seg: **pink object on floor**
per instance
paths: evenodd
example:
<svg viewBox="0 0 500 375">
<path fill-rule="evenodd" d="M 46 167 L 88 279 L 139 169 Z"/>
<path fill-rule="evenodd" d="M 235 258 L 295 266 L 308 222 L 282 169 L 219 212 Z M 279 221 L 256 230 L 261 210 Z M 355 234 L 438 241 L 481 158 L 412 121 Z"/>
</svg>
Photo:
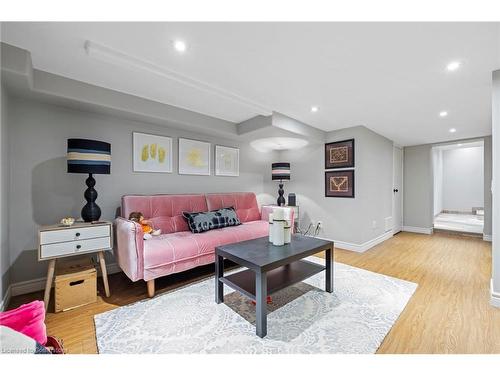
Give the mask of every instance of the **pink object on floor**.
<svg viewBox="0 0 500 375">
<path fill-rule="evenodd" d="M 121 268 L 132 281 L 143 280 L 147 281 L 163 276 L 214 262 L 215 247 L 226 244 L 268 236 L 268 212 L 263 213 L 262 217 L 254 193 L 242 192 L 238 193 L 225 193 L 201 194 L 139 196 L 122 196 L 122 217 L 115 219 L 116 233 L 115 255 Z M 195 234 L 189 231 L 186 221 L 182 216 L 182 212 L 196 212 L 220 209 L 227 207 L 234 207 L 242 225 L 223 228 Z M 141 227 L 135 223 L 124 218 L 134 211 L 140 211 L 146 219 L 151 220 L 156 228 L 162 229 L 162 234 L 144 241 Z"/>
<path fill-rule="evenodd" d="M 40 344 L 45 345 L 47 341 L 46 328 L 44 321 L 45 319 L 45 309 L 43 301 L 34 301 L 30 303 L 22 305 L 16 309 L 0 313 L 0 325 L 8 327 L 27 336 L 32 338 Z"/>
</svg>

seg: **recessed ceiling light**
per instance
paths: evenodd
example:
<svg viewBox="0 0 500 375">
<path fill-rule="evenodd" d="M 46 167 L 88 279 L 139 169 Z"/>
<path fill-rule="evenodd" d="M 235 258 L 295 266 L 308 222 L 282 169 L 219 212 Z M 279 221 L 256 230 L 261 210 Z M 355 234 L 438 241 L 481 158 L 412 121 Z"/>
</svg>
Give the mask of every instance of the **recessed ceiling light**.
<svg viewBox="0 0 500 375">
<path fill-rule="evenodd" d="M 461 62 L 457 61 L 451 61 L 446 67 L 447 70 L 450 71 L 456 71 L 461 66 Z"/>
<path fill-rule="evenodd" d="M 439 114 L 440 117 L 446 117 L 448 114 L 448 112 L 446 111 L 441 111 Z"/>
<path fill-rule="evenodd" d="M 174 43 L 174 48 L 179 52 L 185 52 L 187 48 L 187 46 L 185 42 L 181 40 L 175 40 Z"/>
<path fill-rule="evenodd" d="M 457 131 L 456 128 L 450 128 L 449 131 L 451 133 L 455 133 Z"/>
<path fill-rule="evenodd" d="M 319 111 L 319 107 L 317 106 L 312 106 L 311 108 L 311 112 L 312 112 L 314 113 Z"/>
</svg>

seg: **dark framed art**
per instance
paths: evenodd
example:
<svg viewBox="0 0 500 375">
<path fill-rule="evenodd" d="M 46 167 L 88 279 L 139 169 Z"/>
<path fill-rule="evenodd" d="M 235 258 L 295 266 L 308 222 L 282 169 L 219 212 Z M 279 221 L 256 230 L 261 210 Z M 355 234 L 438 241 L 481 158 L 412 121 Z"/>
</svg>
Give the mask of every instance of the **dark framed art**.
<svg viewBox="0 0 500 375">
<path fill-rule="evenodd" d="M 355 165 L 355 152 L 354 139 L 349 139 L 349 140 L 327 143 L 325 145 L 325 169 L 346 168 L 353 168 Z"/>
<path fill-rule="evenodd" d="M 354 170 L 344 170 L 340 171 L 325 171 L 325 197 L 334 197 L 355 198 L 355 185 Z"/>
</svg>

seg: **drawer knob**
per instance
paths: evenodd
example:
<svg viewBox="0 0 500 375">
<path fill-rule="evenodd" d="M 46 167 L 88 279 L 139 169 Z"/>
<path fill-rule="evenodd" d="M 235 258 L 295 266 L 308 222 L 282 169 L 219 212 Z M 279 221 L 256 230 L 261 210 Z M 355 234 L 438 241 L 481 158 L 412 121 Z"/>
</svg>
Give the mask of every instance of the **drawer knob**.
<svg viewBox="0 0 500 375">
<path fill-rule="evenodd" d="M 80 235 L 80 233 L 78 232 L 75 234 L 78 238 Z"/>
<path fill-rule="evenodd" d="M 80 249 L 81 247 L 81 245 L 76 245 L 76 249 Z"/>
</svg>

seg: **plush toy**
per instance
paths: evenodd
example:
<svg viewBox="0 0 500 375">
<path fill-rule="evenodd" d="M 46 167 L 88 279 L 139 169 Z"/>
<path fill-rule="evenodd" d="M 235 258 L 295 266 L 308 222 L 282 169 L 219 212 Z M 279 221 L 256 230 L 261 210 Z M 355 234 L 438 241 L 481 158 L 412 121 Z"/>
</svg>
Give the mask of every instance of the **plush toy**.
<svg viewBox="0 0 500 375">
<path fill-rule="evenodd" d="M 142 213 L 140 212 L 132 212 L 129 216 L 129 220 L 139 223 L 141 225 L 144 235 L 144 240 L 152 238 L 152 236 L 156 236 L 161 234 L 161 229 L 157 229 L 155 230 L 153 226 L 151 221 L 147 220 L 145 220 Z"/>
</svg>

